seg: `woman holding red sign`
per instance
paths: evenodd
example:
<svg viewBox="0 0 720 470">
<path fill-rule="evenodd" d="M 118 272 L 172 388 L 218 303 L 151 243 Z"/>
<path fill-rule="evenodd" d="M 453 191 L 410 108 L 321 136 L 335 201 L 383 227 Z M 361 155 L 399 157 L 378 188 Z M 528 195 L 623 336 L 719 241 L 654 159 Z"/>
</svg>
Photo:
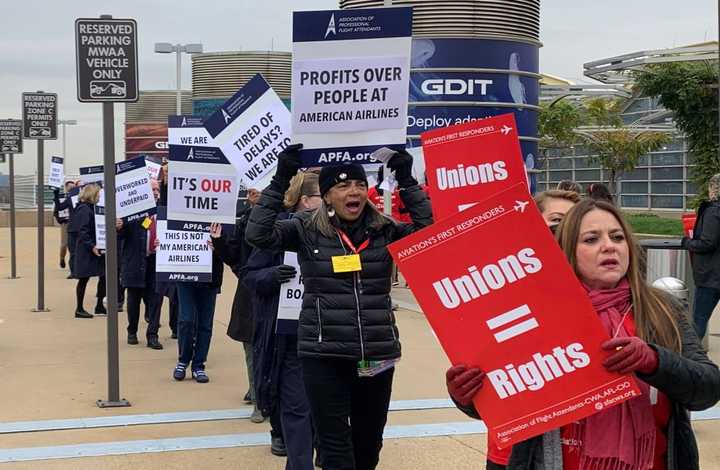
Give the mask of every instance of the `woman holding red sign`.
<svg viewBox="0 0 720 470">
<path fill-rule="evenodd" d="M 558 238 L 564 252 L 584 287 L 610 337 L 601 347 L 609 353 L 603 363 L 608 371 L 624 374 L 634 373 L 643 392 L 641 396 L 604 410 L 588 418 L 513 446 L 506 469 L 619 470 L 694 470 L 699 468 L 699 455 L 687 412 L 709 408 L 720 400 L 720 371 L 708 358 L 683 308 L 662 292 L 648 286 L 639 268 L 640 252 L 626 223 L 617 209 L 609 202 L 586 199 L 575 206 L 567 215 L 559 227 Z M 480 418 L 472 406 L 472 398 L 482 387 L 484 375 L 480 370 L 457 365 L 447 371 L 447 383 L 450 394 L 465 413 Z"/>
<path fill-rule="evenodd" d="M 277 170 L 270 185 L 263 192 L 251 214 L 246 234 L 247 240 L 258 248 L 297 252 L 305 289 L 298 327 L 298 355 L 302 363 L 304 383 L 317 433 L 319 452 L 323 459 L 323 469 L 372 470 L 377 466 L 391 393 L 394 365 L 400 357 L 400 344 L 390 299 L 392 260 L 386 245 L 432 223 L 432 211 L 426 195 L 412 176 L 412 157 L 405 152 L 395 153 L 387 163 L 399 184 L 401 197 L 413 220 L 412 224 L 398 223 L 382 215 L 368 200 L 367 178 L 361 164 L 348 164 L 321 168 L 319 187 L 323 205 L 314 211 L 297 213 L 292 219 L 277 220 L 283 210 L 283 197 L 291 179 L 301 166 L 299 145 L 292 145 L 279 155 Z"/>
</svg>

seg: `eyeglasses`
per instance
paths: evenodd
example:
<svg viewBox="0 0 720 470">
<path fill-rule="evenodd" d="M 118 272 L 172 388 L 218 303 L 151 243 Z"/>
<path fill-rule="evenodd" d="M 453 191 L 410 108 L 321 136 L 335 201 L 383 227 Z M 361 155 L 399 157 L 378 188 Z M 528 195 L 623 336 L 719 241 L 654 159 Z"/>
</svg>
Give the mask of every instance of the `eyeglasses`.
<svg viewBox="0 0 720 470">
<path fill-rule="evenodd" d="M 321 194 L 310 194 L 312 195 L 307 195 L 308 198 L 313 197 L 322 197 Z"/>
</svg>

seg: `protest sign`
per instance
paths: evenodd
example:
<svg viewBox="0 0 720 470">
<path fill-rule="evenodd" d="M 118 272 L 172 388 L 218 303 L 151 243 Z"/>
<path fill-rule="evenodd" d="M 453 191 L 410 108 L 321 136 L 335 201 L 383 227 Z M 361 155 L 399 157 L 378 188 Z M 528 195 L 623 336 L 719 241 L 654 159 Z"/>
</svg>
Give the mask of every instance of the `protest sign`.
<svg viewBox="0 0 720 470">
<path fill-rule="evenodd" d="M 432 195 L 432 204 L 434 219 L 441 220 L 518 183 L 527 181 L 518 135 L 513 114 L 499 116 L 426 132 L 421 135 L 429 190 Z"/>
<path fill-rule="evenodd" d="M 168 220 L 211 223 L 215 222 L 234 226 L 239 185 L 236 169 L 225 156 L 222 150 L 215 146 L 212 138 L 203 126 L 202 119 L 190 116 L 169 116 L 170 161 L 168 168 Z"/>
<path fill-rule="evenodd" d="M 48 180 L 47 185 L 51 187 L 58 188 L 62 188 L 64 184 L 64 158 L 59 156 L 52 156 L 51 161 L 50 172 L 48 176 Z"/>
<path fill-rule="evenodd" d="M 116 163 L 116 217 L 123 219 L 124 223 L 140 219 L 155 213 L 156 205 L 148 173 L 146 167 L 144 157 L 139 157 Z"/>
<path fill-rule="evenodd" d="M 69 197 L 71 201 L 73 209 L 78 205 L 79 201 L 79 199 L 80 187 L 76 186 L 67 193 L 66 197 Z"/>
<path fill-rule="evenodd" d="M 85 185 L 93 183 L 97 183 L 102 185 L 104 180 L 103 165 L 95 165 L 97 166 L 81 167 L 79 168 L 80 178 L 80 184 Z"/>
<path fill-rule="evenodd" d="M 159 180 L 159 177 L 162 165 L 156 162 L 145 157 L 146 168 L 151 179 Z"/>
<path fill-rule="evenodd" d="M 235 167 L 244 185 L 250 188 L 263 189 L 259 182 L 265 177 L 272 174 L 277 162 L 277 157 L 291 141 L 290 112 L 275 92 L 261 75 L 257 74 L 231 98 L 206 120 L 205 127 L 227 158 Z"/>
<path fill-rule="evenodd" d="M 376 163 L 369 157 L 376 148 L 385 147 L 399 150 L 405 147 L 406 137 L 412 22 L 412 8 L 386 8 L 378 9 L 315 11 L 293 12 L 292 116 L 293 141 L 304 145 L 301 156 L 306 166 L 321 166 L 345 162 Z"/>
<path fill-rule="evenodd" d="M 304 290 L 304 285 L 296 253 L 292 252 L 286 252 L 284 256 L 283 264 L 295 267 L 297 272 L 294 278 L 288 282 L 281 284 L 276 329 L 279 334 L 297 334 L 298 324 Z"/>
<path fill-rule="evenodd" d="M 157 237 L 159 244 L 156 253 L 156 278 L 158 282 L 210 282 L 212 278 L 212 251 L 208 245 L 209 231 L 197 231 L 195 224 L 188 223 L 167 221 L 167 215 L 165 207 L 159 207 L 157 215 Z"/>
<path fill-rule="evenodd" d="M 474 404 L 501 448 L 581 419 L 641 394 L 633 378 L 607 372 L 600 364 L 607 355 L 599 346 L 609 338 L 587 295 L 541 217 L 522 182 L 511 188 L 391 245 L 389 249 L 452 363 L 478 367 L 486 373 L 485 385 L 474 399 Z"/>
<path fill-rule="evenodd" d="M 105 209 L 104 190 L 100 189 L 98 202 L 94 206 L 95 236 L 96 241 L 95 246 L 100 251 L 106 251 L 106 230 Z"/>
</svg>

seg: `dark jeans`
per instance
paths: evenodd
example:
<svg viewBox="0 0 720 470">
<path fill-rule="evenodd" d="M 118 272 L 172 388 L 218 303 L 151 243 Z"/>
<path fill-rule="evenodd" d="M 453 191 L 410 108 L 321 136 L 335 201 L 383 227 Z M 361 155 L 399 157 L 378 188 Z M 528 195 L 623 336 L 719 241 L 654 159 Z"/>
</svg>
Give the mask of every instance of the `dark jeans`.
<svg viewBox="0 0 720 470">
<path fill-rule="evenodd" d="M 309 403 L 303 384 L 303 377 L 302 366 L 297 355 L 297 337 L 290 335 L 283 355 L 280 359 L 280 367 L 278 391 L 279 395 L 279 406 L 284 440 L 287 450 L 287 457 L 286 470 L 313 470 L 313 429 Z"/>
<path fill-rule="evenodd" d="M 156 293 L 154 287 L 150 288 L 135 288 L 129 287 L 127 290 L 127 306 L 128 324 L 127 331 L 129 335 L 137 335 L 140 315 L 140 308 L 141 300 L 145 307 L 145 311 L 149 321 L 146 332 L 146 337 L 148 341 L 152 339 L 157 339 L 159 327 L 162 297 Z"/>
<path fill-rule="evenodd" d="M 318 437 L 318 451 L 323 458 L 323 470 L 374 470 L 378 464 L 391 393 L 394 368 L 373 377 L 360 378 L 357 374 L 357 363 L 351 360 L 303 358 L 301 362 L 305 387 Z"/>
<path fill-rule="evenodd" d="M 720 290 L 708 287 L 696 287 L 693 311 L 693 317 L 695 329 L 700 339 L 704 337 L 707 331 L 709 320 L 715 307 L 720 299 Z"/>
<path fill-rule="evenodd" d="M 208 285 L 192 283 L 177 283 L 177 292 L 179 304 L 178 333 L 179 362 L 186 364 L 192 364 L 191 370 L 204 370 L 211 341 L 214 312 L 218 289 Z"/>
</svg>

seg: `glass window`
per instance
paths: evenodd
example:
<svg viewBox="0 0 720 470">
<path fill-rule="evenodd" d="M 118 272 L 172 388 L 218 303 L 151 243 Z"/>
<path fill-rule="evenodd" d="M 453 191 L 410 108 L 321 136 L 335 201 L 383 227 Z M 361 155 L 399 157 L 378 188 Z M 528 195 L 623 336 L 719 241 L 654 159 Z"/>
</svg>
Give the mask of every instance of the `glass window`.
<svg viewBox="0 0 720 470">
<path fill-rule="evenodd" d="M 560 150 L 557 148 L 551 148 L 547 149 L 547 156 L 550 157 L 558 157 L 560 154 Z"/>
<path fill-rule="evenodd" d="M 678 165 L 683 165 L 683 154 L 680 152 L 669 152 L 667 153 L 662 153 L 652 154 L 652 165 L 655 166 Z"/>
<path fill-rule="evenodd" d="M 576 145 L 575 148 L 575 155 L 578 156 L 584 156 L 588 154 L 589 153 L 587 148 L 584 146 L 580 145 Z"/>
<path fill-rule="evenodd" d="M 649 157 L 648 155 L 644 155 L 639 157 L 638 162 L 636 166 L 642 167 L 644 166 L 648 166 L 649 164 Z"/>
<path fill-rule="evenodd" d="M 683 168 L 679 167 L 675 168 L 652 168 L 651 179 L 654 180 L 683 180 Z"/>
<path fill-rule="evenodd" d="M 623 195 L 621 198 L 621 203 L 622 207 L 628 207 L 647 208 L 648 204 L 648 196 L 631 196 Z"/>
<path fill-rule="evenodd" d="M 600 168 L 599 164 L 595 161 L 589 158 L 585 157 L 586 158 L 575 158 L 575 169 L 598 169 Z"/>
<path fill-rule="evenodd" d="M 550 173 L 550 182 L 559 182 L 563 180 L 572 180 L 572 171 L 553 171 L 551 172 Z"/>
<path fill-rule="evenodd" d="M 651 185 L 651 192 L 654 194 L 683 194 L 683 183 L 679 181 L 677 182 L 653 182 Z"/>
<path fill-rule="evenodd" d="M 560 149 L 559 156 L 565 157 L 574 155 L 574 148 L 570 147 L 565 147 Z"/>
<path fill-rule="evenodd" d="M 623 173 L 622 178 L 625 180 L 648 180 L 648 169 L 642 169 L 636 168 L 635 170 Z"/>
<path fill-rule="evenodd" d="M 626 182 L 624 181 L 621 183 L 622 193 L 629 194 L 648 194 L 648 183 L 644 182 Z"/>
<path fill-rule="evenodd" d="M 571 158 L 557 158 L 555 159 L 551 159 L 548 161 L 550 169 L 572 169 L 572 164 L 573 162 Z"/>
<path fill-rule="evenodd" d="M 651 196 L 651 203 L 653 208 L 662 208 L 683 209 L 683 196 Z"/>
<path fill-rule="evenodd" d="M 547 184 L 543 182 L 537 182 L 536 185 L 536 191 L 538 192 L 542 192 L 547 190 Z"/>
<path fill-rule="evenodd" d="M 687 181 L 689 182 L 686 182 L 686 194 L 690 195 L 694 195 L 697 194 L 697 188 L 696 184 L 691 181 Z"/>
<path fill-rule="evenodd" d="M 626 109 L 625 113 L 632 113 L 651 110 L 650 109 L 651 104 L 649 98 L 638 98 Z"/>
<path fill-rule="evenodd" d="M 576 170 L 575 175 L 575 180 L 579 182 L 598 182 L 601 178 L 600 170 Z"/>
<path fill-rule="evenodd" d="M 666 150 L 671 151 L 683 151 L 684 149 L 684 140 L 679 138 L 674 138 L 670 143 L 666 144 Z"/>
</svg>

